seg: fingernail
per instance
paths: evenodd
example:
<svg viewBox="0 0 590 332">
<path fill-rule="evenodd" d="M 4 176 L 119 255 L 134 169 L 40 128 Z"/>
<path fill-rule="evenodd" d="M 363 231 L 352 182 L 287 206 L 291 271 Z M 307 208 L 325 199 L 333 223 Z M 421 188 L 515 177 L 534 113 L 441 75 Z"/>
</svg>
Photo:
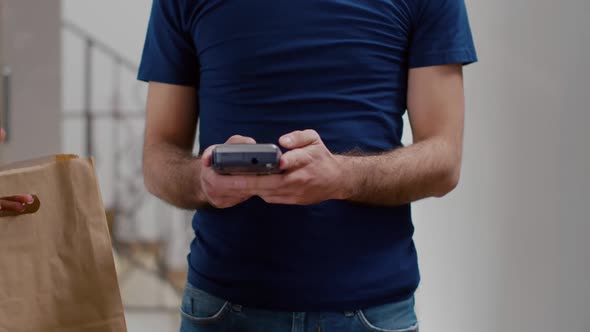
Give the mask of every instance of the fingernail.
<svg viewBox="0 0 590 332">
<path fill-rule="evenodd" d="M 29 205 L 34 203 L 35 200 L 33 196 L 31 195 L 29 195 L 29 199 L 27 200 L 27 204 L 29 204 Z"/>
<path fill-rule="evenodd" d="M 292 139 L 290 136 L 284 136 L 282 140 L 284 144 L 289 145 L 291 144 L 293 140 Z"/>
</svg>

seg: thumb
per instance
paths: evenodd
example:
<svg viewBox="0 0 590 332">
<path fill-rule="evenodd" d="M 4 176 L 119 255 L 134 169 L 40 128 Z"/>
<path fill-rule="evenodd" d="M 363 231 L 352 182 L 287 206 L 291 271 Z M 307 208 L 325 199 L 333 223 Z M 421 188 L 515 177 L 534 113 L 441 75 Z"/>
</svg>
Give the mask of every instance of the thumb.
<svg viewBox="0 0 590 332">
<path fill-rule="evenodd" d="M 279 139 L 279 143 L 284 147 L 288 149 L 295 149 L 304 147 L 316 144 L 321 143 L 321 139 L 319 134 L 314 130 L 305 130 L 303 131 L 297 131 L 287 134 L 283 136 Z"/>
<path fill-rule="evenodd" d="M 212 158 L 212 152 L 217 145 L 213 145 L 211 146 L 210 146 L 202 153 L 201 158 L 202 165 L 205 167 L 209 167 L 211 166 Z"/>
<path fill-rule="evenodd" d="M 235 135 L 231 137 L 226 141 L 226 144 L 256 144 L 256 142 L 253 138 L 239 135 Z"/>
<path fill-rule="evenodd" d="M 231 137 L 224 143 L 227 144 L 256 144 L 256 141 L 252 138 L 239 135 L 235 135 Z M 219 146 L 217 145 L 212 145 L 207 148 L 203 153 L 201 157 L 202 162 L 205 167 L 210 167 L 211 165 L 212 157 L 212 153 L 216 146 Z"/>
</svg>

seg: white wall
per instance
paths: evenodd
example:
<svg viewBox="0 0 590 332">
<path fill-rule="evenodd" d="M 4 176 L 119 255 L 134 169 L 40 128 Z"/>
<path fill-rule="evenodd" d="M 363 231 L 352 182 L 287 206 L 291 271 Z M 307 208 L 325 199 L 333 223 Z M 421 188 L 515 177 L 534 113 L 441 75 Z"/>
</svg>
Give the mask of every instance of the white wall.
<svg viewBox="0 0 590 332">
<path fill-rule="evenodd" d="M 0 147 L 3 162 L 12 162 L 61 152 L 61 124 L 59 115 L 61 110 L 61 80 L 60 76 L 61 38 L 59 31 L 60 23 L 60 0 L 52 0 L 39 2 L 31 0 L 0 0 L 0 39 L 2 43 L 3 63 L 12 69 L 11 102 L 10 141 Z"/>
<path fill-rule="evenodd" d="M 111 0 L 97 1 L 63 0 L 62 17 L 67 22 L 75 24 L 99 42 L 113 49 L 131 63 L 139 64 L 152 1 L 142 0 L 115 1 Z M 186 226 L 190 219 L 186 213 L 171 208 L 149 195 L 145 203 L 138 209 L 139 217 L 133 220 L 122 217 L 118 218 L 117 227 L 119 237 L 129 241 L 145 240 L 149 241 L 170 239 L 170 235 L 180 242 L 174 242 L 166 248 L 166 263 L 176 269 L 180 266 L 185 267 L 188 239 L 190 235 L 186 233 Z M 93 111 L 97 113 L 112 112 L 115 97 L 114 91 L 120 92 L 120 103 L 117 107 L 123 113 L 140 113 L 144 112 L 146 85 L 136 81 L 136 70 L 125 69 L 117 74 L 113 60 L 100 51 L 92 52 L 92 70 L 93 74 L 91 103 Z M 63 29 L 64 48 L 63 67 L 64 87 L 63 91 L 64 113 L 81 113 L 84 109 L 84 72 L 85 48 L 84 40 L 69 30 Z M 103 119 L 95 121 L 95 156 L 97 160 L 97 170 L 106 206 L 110 208 L 115 202 L 114 189 L 123 187 L 121 183 L 116 183 L 113 175 L 115 171 L 113 129 L 112 119 Z M 140 162 L 144 120 L 140 117 L 130 121 L 129 126 L 119 124 L 119 135 L 124 147 L 130 142 L 132 149 L 125 149 L 123 157 L 136 162 L 124 164 L 123 174 L 133 174 L 141 182 L 137 167 Z M 86 153 L 83 132 L 85 126 L 83 118 L 65 120 L 63 140 L 64 151 L 82 154 Z M 118 203 L 124 205 L 134 201 L 129 199 Z M 113 89 L 114 84 L 120 83 L 120 89 Z M 116 82 L 116 74 L 121 78 L 121 82 Z M 146 194 L 141 183 L 142 195 Z"/>
<path fill-rule="evenodd" d="M 126 58 L 138 64 L 143 46 L 151 4 L 150 0 L 127 0 L 123 1 L 111 0 L 94 1 L 86 0 L 63 0 L 62 15 L 64 19 L 81 27 L 97 39 L 107 44 Z M 65 46 L 64 55 L 66 83 L 64 87 L 64 110 L 79 110 L 83 104 L 82 99 L 83 94 L 82 75 L 83 46 L 81 42 L 70 34 L 66 33 L 64 37 Z M 108 108 L 111 100 L 110 91 L 103 82 L 110 82 L 112 71 L 112 65 L 99 55 L 95 55 L 95 61 L 98 68 L 95 72 L 96 77 L 93 105 L 98 108 Z M 137 102 L 127 100 L 129 96 L 124 96 L 124 103 L 126 108 L 138 108 Z M 127 75 L 123 77 L 130 85 L 135 79 L 135 75 Z"/>
<path fill-rule="evenodd" d="M 590 232 L 590 220 L 585 209 L 589 202 L 590 136 L 585 127 L 590 123 L 590 73 L 589 2 L 585 0 L 554 1 L 542 0 L 496 1 L 469 1 L 472 24 L 481 62 L 466 69 L 467 115 L 464 168 L 461 185 L 453 194 L 442 200 L 421 202 L 414 208 L 423 279 L 418 302 L 424 331 L 480 331 L 561 331 L 590 332 L 587 316 L 590 305 L 590 244 L 585 238 Z"/>
<path fill-rule="evenodd" d="M 114 49 L 131 62 L 139 64 L 151 4 L 151 0 L 104 0 L 100 1 L 80 0 L 63 0 L 62 18 L 82 28 L 94 38 Z M 175 270 L 186 268 L 186 256 L 192 232 L 188 230 L 190 222 L 190 214 L 167 206 L 153 197 L 139 210 L 139 217 L 133 222 L 126 218 L 118 218 L 118 235 L 128 241 L 157 240 L 165 241 L 163 256 L 166 266 Z M 81 112 L 83 108 L 84 43 L 68 30 L 63 30 L 64 50 L 63 65 L 64 87 L 63 96 L 65 112 Z M 152 275 L 138 271 L 121 283 L 124 303 L 148 307 L 152 306 L 169 307 L 170 299 L 162 295 L 170 293 L 169 289 Z M 97 154 L 97 169 L 106 206 L 114 203 L 114 188 L 121 185 L 113 180 L 113 126 L 105 121 L 98 121 L 95 134 Z M 112 60 L 96 51 L 93 55 L 93 67 L 94 76 L 92 94 L 92 109 L 100 112 L 112 110 L 114 99 L 112 85 L 116 82 Z M 178 331 L 178 311 L 154 310 L 127 310 L 126 315 L 129 332 L 140 331 Z M 135 81 L 136 72 L 124 71 L 120 73 L 121 80 L 119 109 L 122 113 L 143 111 L 145 100 L 145 85 Z M 81 122 L 73 120 L 65 122 L 63 144 L 66 151 L 84 154 Z M 136 142 L 132 151 L 125 153 L 124 158 L 141 160 L 141 139 L 143 131 L 143 118 L 133 120 L 131 127 L 125 127 L 121 139 L 128 142 L 131 138 Z M 133 197 L 125 197 L 123 204 L 131 203 Z M 123 171 L 128 174 L 136 172 L 127 167 Z"/>
</svg>

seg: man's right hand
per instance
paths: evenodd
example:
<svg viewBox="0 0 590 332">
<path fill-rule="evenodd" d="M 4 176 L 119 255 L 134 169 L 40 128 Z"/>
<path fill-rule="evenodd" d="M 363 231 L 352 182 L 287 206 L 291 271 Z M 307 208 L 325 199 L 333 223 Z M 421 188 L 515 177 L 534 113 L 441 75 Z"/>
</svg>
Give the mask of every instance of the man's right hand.
<svg viewBox="0 0 590 332">
<path fill-rule="evenodd" d="M 143 171 L 145 184 L 150 193 L 167 202 L 177 207 L 192 210 L 207 206 L 213 206 L 219 208 L 226 208 L 234 206 L 252 197 L 252 193 L 247 193 L 245 189 L 240 189 L 244 182 L 245 177 L 217 175 L 211 167 L 211 157 L 214 146 L 210 147 L 203 152 L 200 159 L 193 155 L 194 145 L 199 114 L 199 105 L 197 92 L 194 86 L 173 85 L 155 82 L 149 82 L 143 160 Z M 233 136 L 226 143 L 245 144 L 251 144 L 255 143 L 254 139 L 241 136 Z"/>
<path fill-rule="evenodd" d="M 26 204 L 31 204 L 35 201 L 32 195 L 15 195 L 17 196 L 4 197 L 0 198 L 0 210 L 16 212 L 24 212 Z M 0 144 L 4 141 L 6 134 L 4 130 L 0 128 Z"/>
<path fill-rule="evenodd" d="M 200 179 L 201 191 L 204 196 L 204 200 L 214 207 L 219 208 L 227 208 L 232 207 L 251 198 L 250 194 L 245 193 L 246 184 L 240 177 L 220 175 L 215 172 L 211 166 L 212 152 L 216 145 L 207 148 L 204 152 L 201 158 L 202 163 L 201 168 Z M 253 138 L 236 135 L 227 140 L 225 144 L 257 144 Z"/>
</svg>

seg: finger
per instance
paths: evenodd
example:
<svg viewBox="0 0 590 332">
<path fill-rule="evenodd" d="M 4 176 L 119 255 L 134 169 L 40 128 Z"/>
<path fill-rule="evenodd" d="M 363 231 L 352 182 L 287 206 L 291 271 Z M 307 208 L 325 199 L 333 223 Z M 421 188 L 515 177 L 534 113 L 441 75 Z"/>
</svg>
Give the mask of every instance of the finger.
<svg viewBox="0 0 590 332">
<path fill-rule="evenodd" d="M 226 144 L 256 144 L 256 142 L 253 138 L 239 135 L 235 135 L 231 137 L 226 141 Z"/>
<path fill-rule="evenodd" d="M 289 151 L 282 155 L 280 161 L 280 169 L 284 171 L 288 171 L 297 169 L 302 168 L 310 164 L 313 159 L 309 152 L 304 149 L 297 149 Z"/>
<path fill-rule="evenodd" d="M 272 195 L 270 196 L 261 196 L 261 197 L 266 203 L 271 204 L 292 205 L 301 205 L 298 201 L 296 197 L 290 196 L 276 196 Z"/>
<path fill-rule="evenodd" d="M 239 135 L 235 135 L 231 137 L 226 141 L 226 144 L 256 144 L 256 141 L 252 138 Z M 219 145 L 212 145 L 207 148 L 203 153 L 201 157 L 202 162 L 205 167 L 210 167 L 211 165 L 212 156 L 212 152 L 215 148 L 215 147 Z"/>
<path fill-rule="evenodd" d="M 210 167 L 211 166 L 212 158 L 212 152 L 217 145 L 213 145 L 211 146 L 210 146 L 205 150 L 201 156 L 202 165 L 206 167 Z"/>
<path fill-rule="evenodd" d="M 244 178 L 244 176 L 238 175 L 229 176 L 221 175 L 217 173 L 211 169 L 207 169 L 203 175 L 203 180 L 206 186 L 212 190 L 221 193 L 225 195 L 228 194 L 228 195 L 233 193 L 236 194 L 242 191 L 246 188 L 247 182 Z"/>
<path fill-rule="evenodd" d="M 269 192 L 274 192 L 282 188 L 284 184 L 284 176 L 280 175 L 267 175 L 259 176 L 254 175 L 250 176 L 239 176 L 223 177 L 216 182 L 217 186 L 225 191 L 233 191 L 250 194 L 251 195 L 256 195 Z"/>
<path fill-rule="evenodd" d="M 241 176 L 226 176 L 220 175 L 210 170 L 207 170 L 208 173 L 203 177 L 203 189 L 208 199 L 215 202 L 220 201 L 241 202 L 255 195 L 250 191 L 246 189 L 247 181 L 243 180 Z"/>
<path fill-rule="evenodd" d="M 277 192 L 282 189 L 286 186 L 285 178 L 285 174 L 277 174 L 273 175 L 249 176 L 245 176 L 245 192 L 251 193 L 253 195 L 262 195 Z"/>
<path fill-rule="evenodd" d="M 4 140 L 6 134 L 3 128 L 0 128 L 0 142 L 1 144 Z"/>
<path fill-rule="evenodd" d="M 24 204 L 16 201 L 5 200 L 3 199 L 4 200 L 0 200 L 0 210 L 7 211 L 20 212 L 24 212 L 25 208 Z"/>
<path fill-rule="evenodd" d="M 18 195 L 0 198 L 3 200 L 11 201 L 16 202 L 23 204 L 31 204 L 34 202 L 34 198 L 33 196 L 29 194 L 30 195 Z"/>
<path fill-rule="evenodd" d="M 246 196 L 244 197 L 238 197 L 240 198 L 232 197 L 217 197 L 210 200 L 209 203 L 212 206 L 219 209 L 224 209 L 232 207 L 242 203 L 247 200 L 251 197 Z"/>
<path fill-rule="evenodd" d="M 302 131 L 297 131 L 287 134 L 283 136 L 279 139 L 279 143 L 284 147 L 290 149 L 294 149 L 303 147 L 314 144 L 317 144 L 321 142 L 321 139 L 318 133 L 314 130 L 306 130 Z"/>
</svg>

